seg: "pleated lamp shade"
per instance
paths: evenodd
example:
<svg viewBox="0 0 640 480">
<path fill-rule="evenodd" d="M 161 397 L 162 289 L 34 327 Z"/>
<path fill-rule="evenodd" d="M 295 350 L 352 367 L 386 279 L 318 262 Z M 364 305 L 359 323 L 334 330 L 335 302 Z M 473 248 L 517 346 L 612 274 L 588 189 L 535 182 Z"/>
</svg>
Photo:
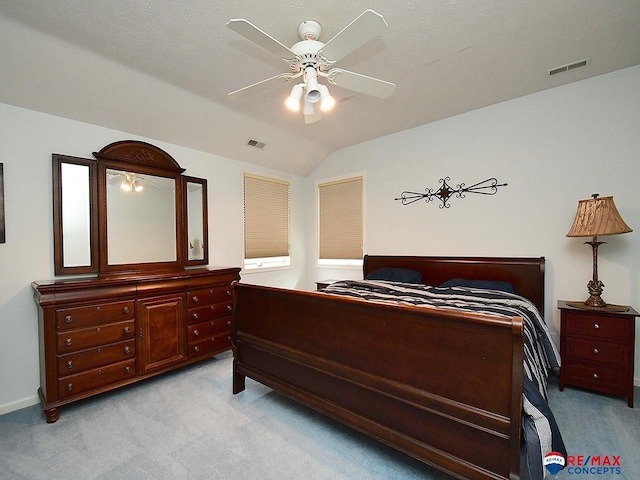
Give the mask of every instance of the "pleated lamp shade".
<svg viewBox="0 0 640 480">
<path fill-rule="evenodd" d="M 579 201 L 575 219 L 566 237 L 590 237 L 619 234 L 632 232 L 632 230 L 625 222 L 620 215 L 616 207 L 612 196 L 604 197 L 600 197 L 595 194 L 592 198 Z"/>
</svg>

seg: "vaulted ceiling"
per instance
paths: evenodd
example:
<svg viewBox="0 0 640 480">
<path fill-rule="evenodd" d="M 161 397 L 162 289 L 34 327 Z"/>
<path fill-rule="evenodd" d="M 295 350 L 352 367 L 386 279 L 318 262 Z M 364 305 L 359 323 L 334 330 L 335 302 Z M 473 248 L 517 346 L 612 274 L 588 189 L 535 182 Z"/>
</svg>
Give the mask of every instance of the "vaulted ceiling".
<svg viewBox="0 0 640 480">
<path fill-rule="evenodd" d="M 54 114 L 297 174 L 307 175 L 333 150 L 546 89 L 640 64 L 640 2 L 636 0 L 532 0 L 528 1 L 496 0 L 370 0 L 366 2 L 279 0 L 246 0 L 230 1 L 176 0 L 141 1 L 119 0 L 0 0 L 0 62 L 0 102 Z M 298 41 L 298 23 L 312 18 L 322 25 L 321 41 L 326 42 L 366 9 L 373 9 L 384 17 L 389 27 L 380 35 L 338 62 L 345 69 L 396 83 L 394 95 L 383 100 L 330 85 L 337 107 L 316 123 L 306 125 L 302 117 L 283 108 L 292 84 L 277 83 L 266 91 L 240 99 L 229 99 L 227 93 L 289 70 L 286 62 L 225 27 L 229 19 L 245 18 L 288 47 Z M 548 70 L 587 59 L 586 66 L 549 76 Z M 262 150 L 245 145 L 250 138 L 267 144 Z"/>
</svg>

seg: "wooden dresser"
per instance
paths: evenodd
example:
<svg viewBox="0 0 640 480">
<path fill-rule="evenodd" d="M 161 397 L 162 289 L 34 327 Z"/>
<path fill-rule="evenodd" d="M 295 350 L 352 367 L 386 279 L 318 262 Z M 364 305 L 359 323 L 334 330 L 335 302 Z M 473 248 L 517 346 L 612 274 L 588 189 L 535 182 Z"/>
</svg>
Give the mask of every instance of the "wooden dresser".
<svg viewBox="0 0 640 480">
<path fill-rule="evenodd" d="M 561 353 L 562 363 L 559 386 L 562 391 L 566 384 L 614 395 L 626 396 L 629 408 L 634 406 L 634 366 L 635 318 L 640 314 L 632 308 L 625 312 L 612 312 L 580 309 L 569 306 L 565 301 L 558 301 L 558 307 L 561 311 Z"/>
<path fill-rule="evenodd" d="M 35 300 L 39 307 L 39 325 L 41 376 L 39 394 L 48 423 L 58 420 L 60 406 L 162 373 L 212 356 L 230 348 L 230 336 L 233 301 L 232 282 L 240 279 L 239 268 L 206 269 L 206 268 L 158 274 L 107 276 L 90 278 L 33 282 Z"/>
</svg>

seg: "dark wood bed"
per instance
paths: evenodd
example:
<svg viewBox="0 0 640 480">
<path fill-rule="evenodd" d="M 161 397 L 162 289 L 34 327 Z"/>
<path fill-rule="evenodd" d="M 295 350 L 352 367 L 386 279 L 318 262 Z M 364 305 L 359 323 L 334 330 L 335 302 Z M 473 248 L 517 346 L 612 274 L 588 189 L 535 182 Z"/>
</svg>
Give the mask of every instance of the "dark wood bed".
<svg viewBox="0 0 640 480">
<path fill-rule="evenodd" d="M 473 479 L 519 479 L 523 380 L 523 319 L 455 312 L 404 305 L 389 305 L 325 294 L 250 285 L 239 283 L 234 285 L 236 294 L 232 338 L 234 353 L 233 393 L 245 390 L 245 377 L 249 377 L 281 393 L 458 478 Z M 420 271 L 424 284 L 437 285 L 453 278 L 506 281 L 544 312 L 544 258 L 503 258 L 364 256 L 364 277 L 382 267 L 405 268 Z"/>
</svg>

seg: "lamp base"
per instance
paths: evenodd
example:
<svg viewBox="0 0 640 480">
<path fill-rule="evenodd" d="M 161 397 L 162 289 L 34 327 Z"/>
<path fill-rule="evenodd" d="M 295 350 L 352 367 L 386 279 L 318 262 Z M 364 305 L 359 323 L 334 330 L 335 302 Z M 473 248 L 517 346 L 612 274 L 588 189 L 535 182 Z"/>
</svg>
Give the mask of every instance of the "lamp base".
<svg viewBox="0 0 640 480">
<path fill-rule="evenodd" d="M 588 310 L 608 312 L 625 312 L 630 310 L 630 307 L 621 305 L 606 304 L 603 306 L 595 306 L 591 305 L 584 301 L 568 301 L 565 303 L 569 306 L 576 308 Z"/>
</svg>

